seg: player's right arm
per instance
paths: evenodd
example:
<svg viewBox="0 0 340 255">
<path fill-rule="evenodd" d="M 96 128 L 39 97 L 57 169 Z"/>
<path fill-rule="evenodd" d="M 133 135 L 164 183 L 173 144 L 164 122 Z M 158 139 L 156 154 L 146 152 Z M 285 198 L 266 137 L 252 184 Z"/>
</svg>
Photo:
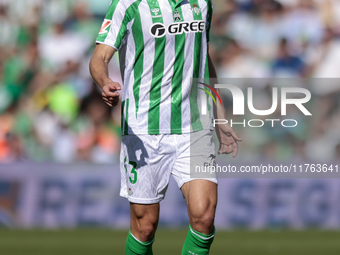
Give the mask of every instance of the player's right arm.
<svg viewBox="0 0 340 255">
<path fill-rule="evenodd" d="M 103 44 L 98 44 L 96 47 L 90 62 L 90 72 L 94 80 L 97 84 L 102 90 L 102 96 L 105 103 L 111 107 L 116 106 L 119 102 L 119 95 L 118 91 L 121 90 L 120 84 L 111 80 L 108 76 L 108 64 L 112 58 L 112 57 L 116 51 L 116 49 L 110 46 Z"/>
<path fill-rule="evenodd" d="M 102 90 L 102 95 L 105 102 L 110 106 L 116 106 L 119 101 L 119 94 L 118 92 L 121 88 L 120 84 L 111 80 L 108 76 L 108 64 L 115 52 L 119 50 L 126 41 L 125 35 L 127 34 L 127 23 L 131 21 L 131 17 L 125 14 L 129 6 L 129 1 L 121 0 L 116 1 L 112 1 L 106 15 L 96 40 L 97 44 L 96 48 L 90 62 L 90 72 L 94 80 Z"/>
</svg>

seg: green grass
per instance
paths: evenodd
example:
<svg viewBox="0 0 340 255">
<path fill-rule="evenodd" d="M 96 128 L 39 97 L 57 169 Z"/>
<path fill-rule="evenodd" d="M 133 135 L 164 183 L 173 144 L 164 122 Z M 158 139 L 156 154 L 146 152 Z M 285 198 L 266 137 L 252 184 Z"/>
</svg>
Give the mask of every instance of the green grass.
<svg viewBox="0 0 340 255">
<path fill-rule="evenodd" d="M 60 230 L 56 231 L 36 230 L 0 230 L 0 255 L 94 255 L 120 255 L 124 254 L 125 242 L 127 231 L 121 231 L 90 229 L 80 229 L 76 230 Z M 210 255 L 263 255 L 267 254 L 284 255 L 331 255 L 340 254 L 340 232 L 334 231 L 282 231 L 278 232 L 262 231 L 218 231 L 211 251 Z M 154 255 L 176 255 L 181 253 L 181 247 L 186 235 L 186 230 L 173 230 L 161 229 L 157 232 L 156 241 L 154 244 Z"/>
</svg>

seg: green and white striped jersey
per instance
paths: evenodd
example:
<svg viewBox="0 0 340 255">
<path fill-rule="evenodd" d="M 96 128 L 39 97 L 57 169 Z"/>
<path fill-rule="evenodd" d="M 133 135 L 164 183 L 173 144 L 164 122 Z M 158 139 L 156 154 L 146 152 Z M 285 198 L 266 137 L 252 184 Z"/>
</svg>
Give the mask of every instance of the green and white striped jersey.
<svg viewBox="0 0 340 255">
<path fill-rule="evenodd" d="M 203 85 L 192 84 L 192 78 L 209 78 L 207 46 L 209 39 L 209 34 L 212 11 L 211 0 L 166 0 L 113 0 L 110 6 L 97 39 L 97 43 L 109 45 L 119 51 L 120 65 L 123 82 L 122 107 L 122 126 L 123 134 L 178 134 L 198 131 L 211 128 L 211 99 L 203 90 L 197 89 Z M 201 114 L 202 99 L 207 105 L 210 114 Z"/>
</svg>

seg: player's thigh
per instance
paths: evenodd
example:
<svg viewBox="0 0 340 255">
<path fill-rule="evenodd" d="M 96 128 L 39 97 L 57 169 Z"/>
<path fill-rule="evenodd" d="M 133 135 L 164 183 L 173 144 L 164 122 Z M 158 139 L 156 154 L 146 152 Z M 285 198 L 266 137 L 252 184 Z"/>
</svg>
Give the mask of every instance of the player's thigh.
<svg viewBox="0 0 340 255">
<path fill-rule="evenodd" d="M 144 204 L 130 203 L 130 205 L 131 219 L 136 220 L 143 220 L 154 223 L 158 223 L 159 215 L 160 208 L 159 203 L 151 204 Z"/>
<path fill-rule="evenodd" d="M 196 179 L 185 183 L 181 188 L 188 207 L 189 218 L 197 218 L 204 217 L 204 215 L 209 214 L 209 216 L 214 216 L 216 208 L 217 202 L 217 184 L 211 181 L 203 179 Z"/>
<path fill-rule="evenodd" d="M 142 241 L 147 241 L 154 236 L 158 224 L 160 208 L 159 203 L 151 204 L 142 204 L 130 203 L 131 223 L 131 228 L 132 234 Z"/>
</svg>

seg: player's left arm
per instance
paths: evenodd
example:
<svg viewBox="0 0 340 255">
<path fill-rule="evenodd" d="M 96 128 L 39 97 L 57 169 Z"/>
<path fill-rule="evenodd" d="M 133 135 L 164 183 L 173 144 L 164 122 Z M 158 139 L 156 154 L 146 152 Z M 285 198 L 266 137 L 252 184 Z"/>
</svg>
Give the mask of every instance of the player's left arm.
<svg viewBox="0 0 340 255">
<path fill-rule="evenodd" d="M 242 141 L 242 139 L 238 137 L 238 136 L 232 127 L 231 127 L 228 122 L 227 124 L 222 124 L 218 125 L 215 127 L 216 131 L 220 144 L 219 150 L 218 153 L 221 154 L 228 154 L 232 153 L 233 157 L 235 158 L 237 154 L 238 150 L 238 141 Z M 216 119 L 226 119 L 226 115 L 225 110 L 221 104 L 220 105 L 219 100 L 215 100 L 218 102 L 216 107 L 214 104 L 214 115 Z M 217 76 L 216 71 L 209 54 L 208 53 L 208 58 L 209 74 L 210 78 L 217 78 Z M 219 89 L 217 88 L 216 90 L 219 95 Z M 208 46 L 208 50 L 209 52 L 209 48 Z"/>
</svg>

